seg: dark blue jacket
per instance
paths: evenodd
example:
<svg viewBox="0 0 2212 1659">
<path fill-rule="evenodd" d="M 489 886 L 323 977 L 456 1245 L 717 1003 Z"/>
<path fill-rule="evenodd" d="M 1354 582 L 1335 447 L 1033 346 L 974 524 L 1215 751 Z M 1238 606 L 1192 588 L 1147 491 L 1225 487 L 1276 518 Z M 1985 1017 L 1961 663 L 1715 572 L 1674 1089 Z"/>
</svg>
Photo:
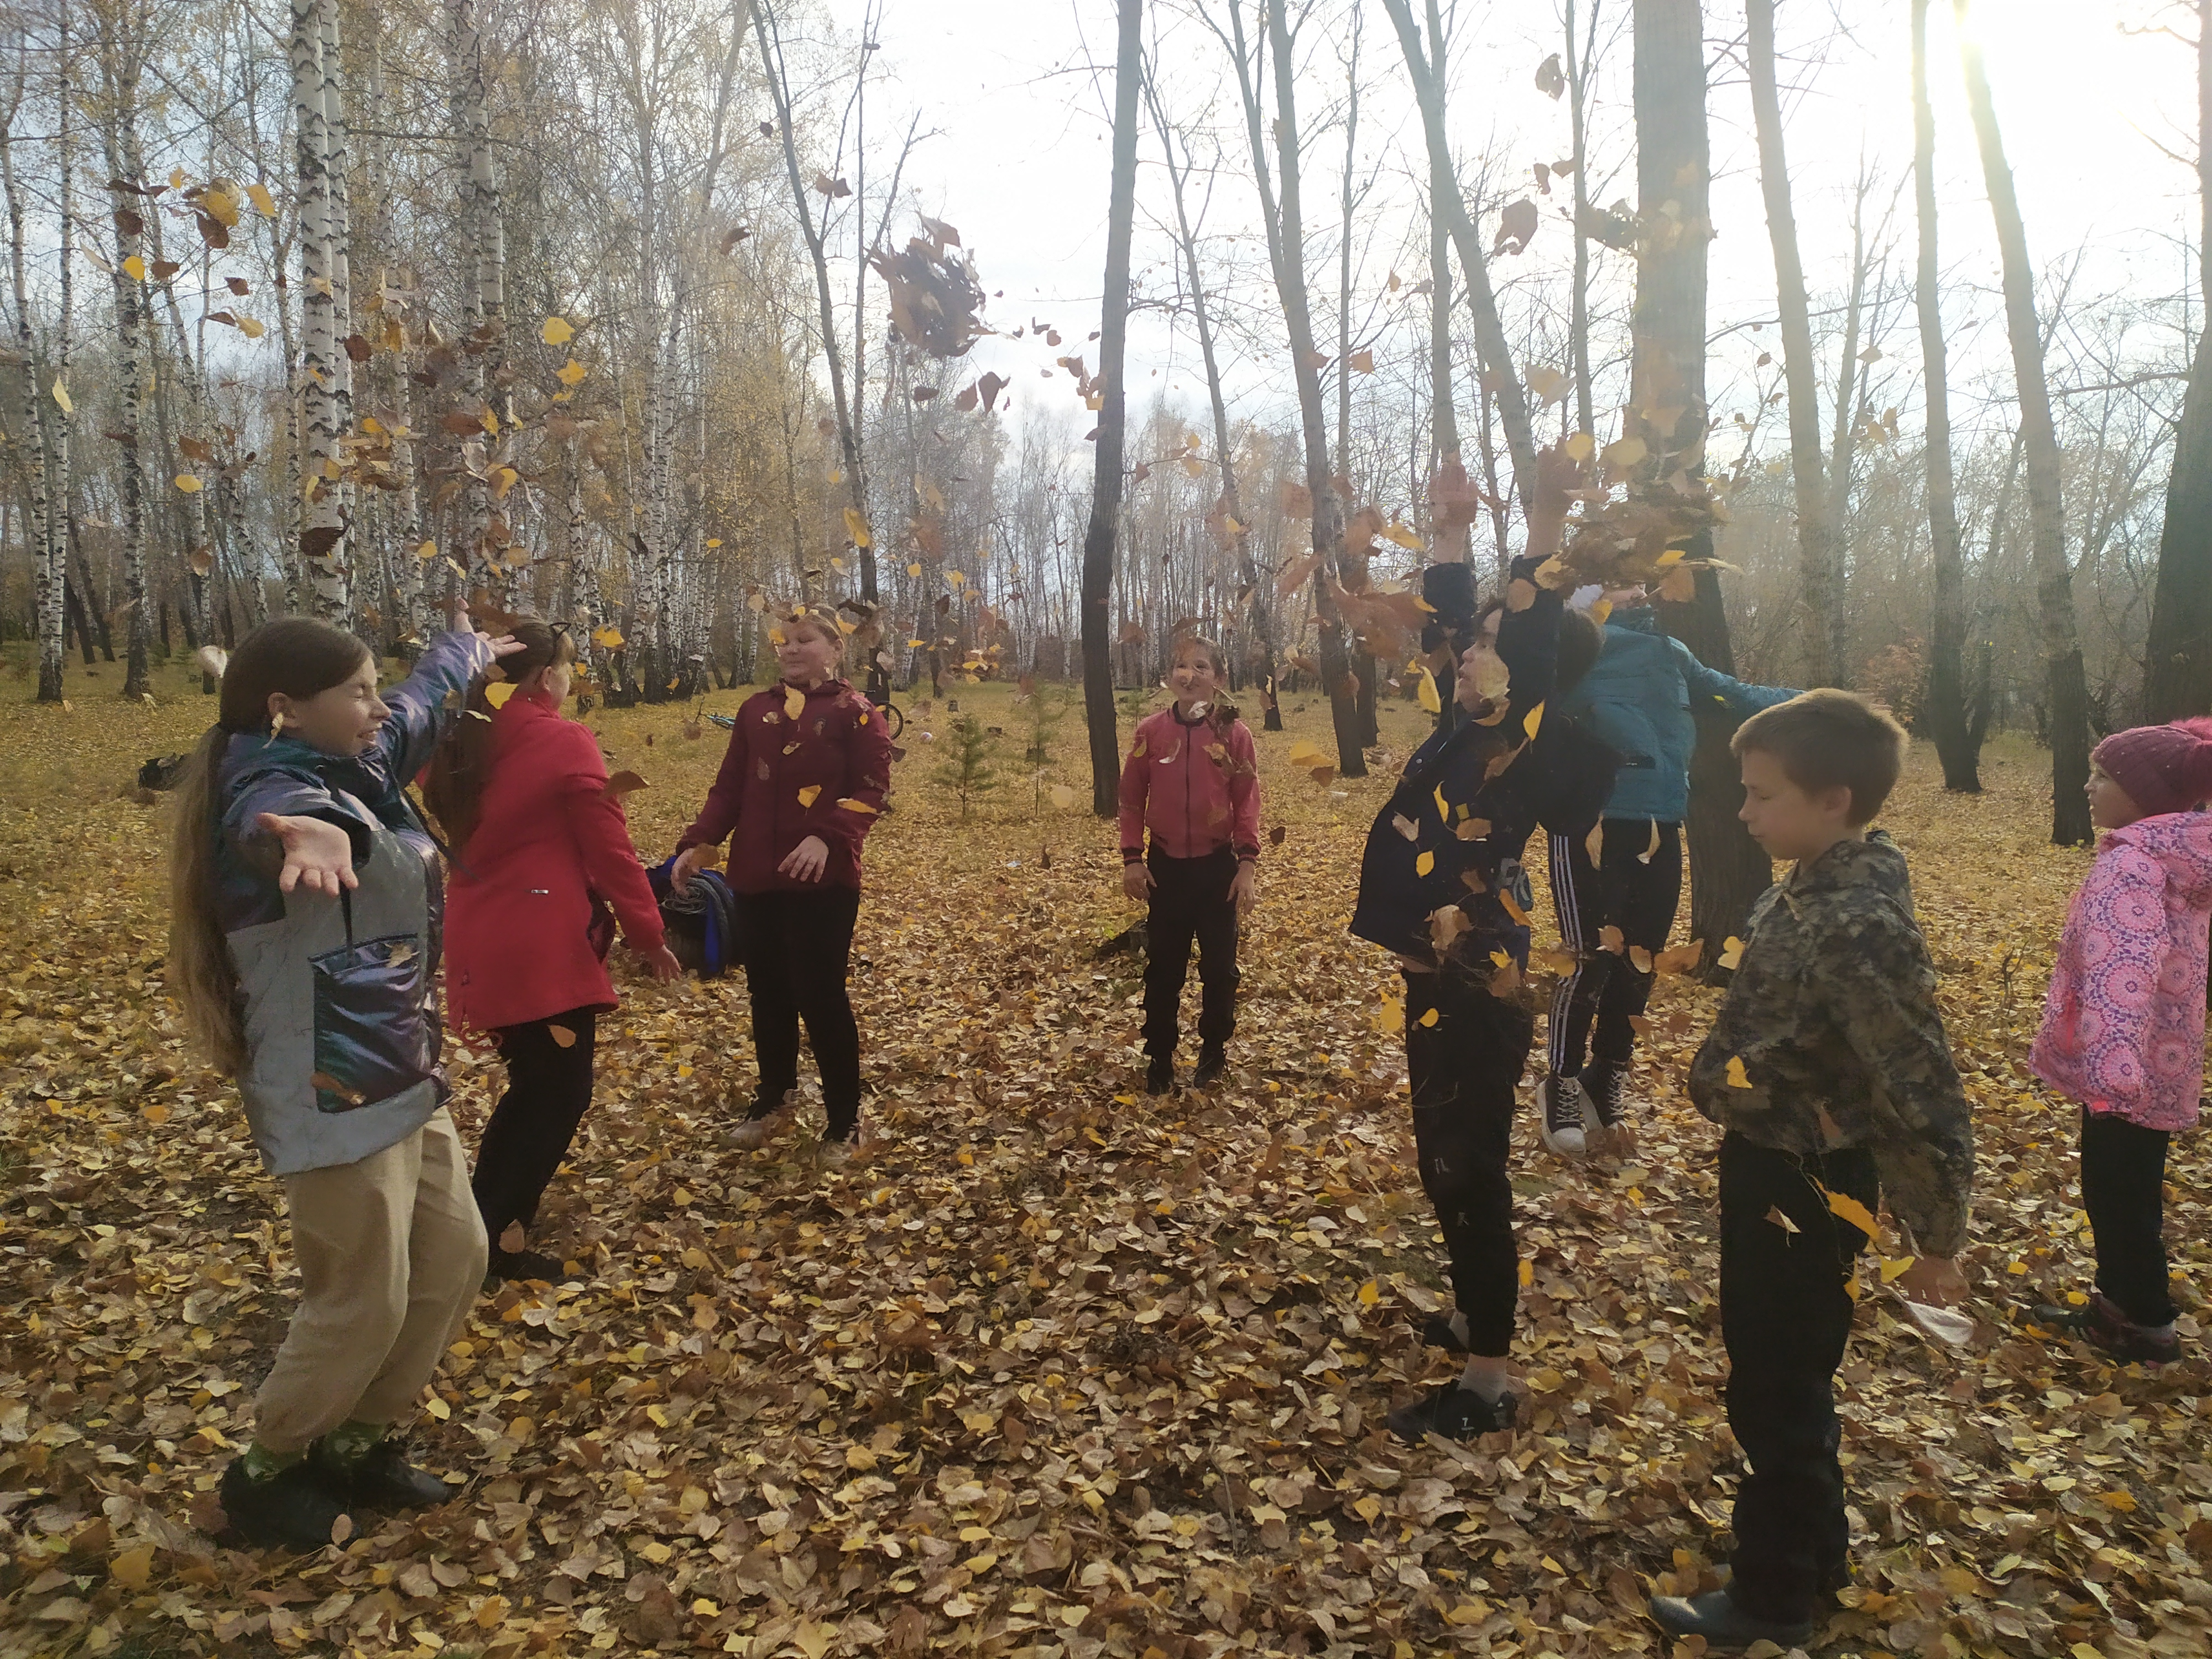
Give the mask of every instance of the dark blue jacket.
<svg viewBox="0 0 2212 1659">
<path fill-rule="evenodd" d="M 222 757 L 216 781 L 216 902 L 245 1005 L 248 1059 L 238 1080 L 257 1146 L 271 1173 L 280 1176 L 356 1162 L 405 1138 L 445 1102 L 435 977 L 441 940 L 443 886 L 436 846 L 404 790 L 422 768 L 489 650 L 472 632 L 438 637 L 404 683 L 382 695 L 392 712 L 373 747 L 357 757 L 336 757 L 293 739 L 234 732 Z M 325 819 L 349 831 L 359 886 L 337 898 L 276 886 L 282 852 L 257 823 L 262 813 Z"/>
<path fill-rule="evenodd" d="M 1530 938 L 1526 919 L 1534 897 L 1521 861 L 1528 839 L 1540 823 L 1557 832 L 1582 835 L 1595 823 L 1613 785 L 1616 756 L 1581 724 L 1547 708 L 1534 741 L 1524 741 L 1527 717 L 1548 697 L 1555 673 L 1560 596 L 1541 588 L 1528 611 L 1502 616 L 1497 647 L 1510 676 L 1505 718 L 1490 727 L 1463 722 L 1448 734 L 1433 735 L 1413 753 L 1395 793 L 1371 828 L 1364 853 L 1358 902 L 1349 931 L 1402 955 L 1435 962 L 1430 918 L 1441 908 L 1457 905 L 1470 926 L 1450 947 L 1450 963 L 1485 979 L 1498 967 L 1497 951 L 1525 967 Z M 1512 575 L 1531 576 L 1537 561 L 1516 560 Z M 1486 833 L 1462 837 L 1461 827 L 1486 822 Z M 1510 755 L 1510 762 L 1493 774 L 1494 763 Z"/>
<path fill-rule="evenodd" d="M 1581 682 L 1561 698 L 1558 713 L 1574 717 L 1620 756 L 1620 766 L 1604 817 L 1680 823 L 1686 812 L 1689 764 L 1697 738 L 1692 705 L 1719 706 L 1735 721 L 1798 695 L 1792 690 L 1747 685 L 1704 665 L 1682 642 L 1662 633 L 1649 609 L 1613 611 L 1604 629 L 1604 647 L 1596 663 Z"/>
</svg>

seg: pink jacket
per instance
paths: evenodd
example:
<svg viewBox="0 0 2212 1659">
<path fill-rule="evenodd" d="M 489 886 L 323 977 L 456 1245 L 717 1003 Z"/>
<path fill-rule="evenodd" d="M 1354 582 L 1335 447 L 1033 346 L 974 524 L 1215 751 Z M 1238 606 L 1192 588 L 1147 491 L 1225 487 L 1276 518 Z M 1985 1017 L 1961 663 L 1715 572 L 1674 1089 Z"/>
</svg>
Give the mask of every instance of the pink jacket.
<svg viewBox="0 0 2212 1659">
<path fill-rule="evenodd" d="M 2108 834 L 2070 908 L 2057 953 L 2043 1022 L 2031 1052 L 2030 1066 L 2042 1079 L 2094 1112 L 2114 1115 L 2147 1128 L 2176 1132 L 2195 1127 L 2203 1077 L 2208 929 L 2212 921 L 2212 814 L 2191 811 L 2154 816 Z"/>
<path fill-rule="evenodd" d="M 1256 860 L 1259 851 L 1260 797 L 1254 743 L 1249 728 L 1238 719 L 1218 729 L 1209 720 L 1186 725 L 1172 705 L 1139 722 L 1120 782 L 1120 831 L 1124 863 L 1139 861 L 1144 855 L 1145 830 L 1149 828 L 1153 844 L 1169 856 L 1186 859 L 1205 856 L 1229 844 L 1241 861 Z"/>
</svg>

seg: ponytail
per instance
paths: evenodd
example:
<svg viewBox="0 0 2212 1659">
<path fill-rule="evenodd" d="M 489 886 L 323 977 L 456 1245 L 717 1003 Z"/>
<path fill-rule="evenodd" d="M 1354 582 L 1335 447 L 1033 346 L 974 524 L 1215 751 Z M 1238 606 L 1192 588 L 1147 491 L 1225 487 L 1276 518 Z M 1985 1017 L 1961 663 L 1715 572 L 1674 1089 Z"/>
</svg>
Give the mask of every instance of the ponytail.
<svg viewBox="0 0 2212 1659">
<path fill-rule="evenodd" d="M 495 674 L 502 681 L 517 682 L 542 669 L 574 661 L 575 652 L 571 635 L 541 621 L 517 621 L 509 631 L 524 647 L 472 677 L 466 693 L 462 717 L 451 722 L 434 753 L 423 781 L 424 799 L 444 832 L 447 857 L 459 860 L 481 817 L 483 797 L 492 764 L 493 708 L 487 692 Z"/>
<path fill-rule="evenodd" d="M 167 989 L 181 1006 L 191 1045 L 221 1074 L 235 1078 L 247 1057 L 237 979 L 214 902 L 217 772 L 231 735 L 219 725 L 210 727 L 187 758 L 175 795 L 170 850 L 171 916 L 167 970 Z"/>
</svg>

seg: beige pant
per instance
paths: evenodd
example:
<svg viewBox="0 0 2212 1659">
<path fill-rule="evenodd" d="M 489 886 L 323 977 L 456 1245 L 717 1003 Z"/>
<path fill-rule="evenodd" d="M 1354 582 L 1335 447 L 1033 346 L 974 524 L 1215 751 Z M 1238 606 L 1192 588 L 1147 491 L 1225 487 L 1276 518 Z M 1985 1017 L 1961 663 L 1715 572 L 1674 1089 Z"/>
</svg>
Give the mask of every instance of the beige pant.
<svg viewBox="0 0 2212 1659">
<path fill-rule="evenodd" d="M 442 1107 L 421 1129 L 393 1146 L 353 1164 L 308 1171 L 285 1178 L 294 1246 L 302 1282 L 302 1299 L 258 1399 L 256 1439 L 274 1453 L 293 1452 L 349 1419 L 386 1425 L 410 1414 L 447 1350 L 462 1332 L 487 1267 L 487 1240 L 469 1182 L 466 1157 L 453 1121 Z"/>
</svg>

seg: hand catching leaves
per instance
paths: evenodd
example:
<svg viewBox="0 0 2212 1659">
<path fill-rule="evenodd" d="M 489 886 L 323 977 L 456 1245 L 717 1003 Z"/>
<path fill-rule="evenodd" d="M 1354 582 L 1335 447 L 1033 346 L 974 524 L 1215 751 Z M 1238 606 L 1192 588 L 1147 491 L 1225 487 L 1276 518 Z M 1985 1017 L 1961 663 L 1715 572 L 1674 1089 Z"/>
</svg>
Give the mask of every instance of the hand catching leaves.
<svg viewBox="0 0 2212 1659">
<path fill-rule="evenodd" d="M 284 860 L 277 879 L 280 891 L 288 894 L 302 884 L 308 891 L 336 897 L 343 890 L 358 888 L 359 881 L 352 868 L 350 837 L 343 828 L 319 818 L 263 813 L 257 818 L 257 829 L 278 837 Z"/>
</svg>

